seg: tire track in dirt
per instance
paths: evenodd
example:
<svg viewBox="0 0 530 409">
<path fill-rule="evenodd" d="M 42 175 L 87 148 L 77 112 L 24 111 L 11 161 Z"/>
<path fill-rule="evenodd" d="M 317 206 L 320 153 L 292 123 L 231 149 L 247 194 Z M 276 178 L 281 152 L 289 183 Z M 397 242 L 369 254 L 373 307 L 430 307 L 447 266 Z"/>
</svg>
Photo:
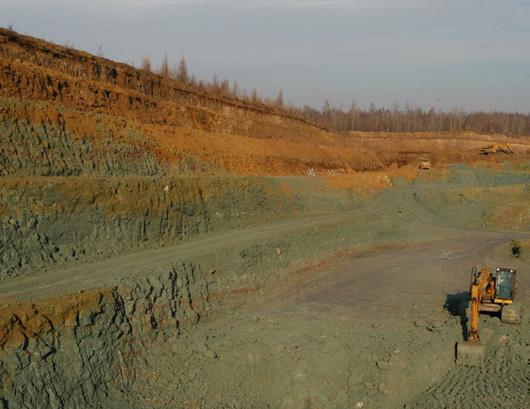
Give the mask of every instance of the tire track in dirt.
<svg viewBox="0 0 530 409">
<path fill-rule="evenodd" d="M 396 202 L 400 207 L 416 217 L 418 222 L 446 231 L 461 232 L 463 233 L 472 231 L 480 233 L 482 232 L 511 234 L 517 237 L 523 238 L 530 237 L 530 233 L 518 230 L 505 229 L 494 227 L 481 228 L 479 229 L 457 224 L 440 217 L 427 209 L 416 200 L 417 191 L 421 189 L 409 188 L 403 188 L 395 194 Z M 436 190 L 441 188 L 439 187 L 431 187 L 427 188 L 423 188 L 420 190 Z"/>
<path fill-rule="evenodd" d="M 278 310 L 296 308 L 303 303 L 327 309 L 331 306 L 342 306 L 358 313 L 370 313 L 382 317 L 402 309 L 403 300 L 411 300 L 409 307 L 416 301 L 431 301 L 435 299 L 442 306 L 447 294 L 456 293 L 467 286 L 468 274 L 473 265 L 488 264 L 488 255 L 509 239 L 505 236 L 492 233 L 477 234 L 469 232 L 465 235 L 450 236 L 426 243 L 414 244 L 402 248 L 383 250 L 379 252 L 349 259 L 330 270 L 324 272 L 310 281 L 303 284 L 294 295 L 286 299 L 284 294 L 275 301 Z"/>
<path fill-rule="evenodd" d="M 528 365 L 521 357 L 513 355 L 509 352 L 504 352 L 500 349 L 496 349 L 488 353 L 493 356 L 487 360 L 483 368 L 461 367 L 455 367 L 451 369 L 442 381 L 422 393 L 409 404 L 403 407 L 407 409 L 473 409 L 477 408 L 492 409 L 504 408 L 517 409 L 527 409 L 530 400 L 529 389 L 530 375 Z"/>
</svg>

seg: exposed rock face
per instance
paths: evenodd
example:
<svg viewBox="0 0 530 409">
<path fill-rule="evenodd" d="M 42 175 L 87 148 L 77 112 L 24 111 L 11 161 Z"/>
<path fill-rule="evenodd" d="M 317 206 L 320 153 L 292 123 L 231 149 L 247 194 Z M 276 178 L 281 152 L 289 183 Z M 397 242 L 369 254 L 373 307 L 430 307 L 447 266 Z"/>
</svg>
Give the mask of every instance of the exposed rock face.
<svg viewBox="0 0 530 409">
<path fill-rule="evenodd" d="M 40 112 L 26 111 L 28 117 L 17 118 L 25 109 L 24 105 L 11 100 L 2 100 L 0 104 L 0 153 L 0 176 L 71 176 L 95 174 L 100 175 L 123 175 L 127 174 L 152 175 L 164 173 L 164 164 L 154 157 L 146 147 L 145 139 L 131 128 L 125 129 L 129 139 L 136 140 L 136 144 L 125 141 L 116 140 L 106 133 L 111 131 L 102 125 L 98 137 L 87 137 L 91 129 L 86 129 L 84 137 L 75 136 L 72 129 L 67 129 L 65 117 L 45 111 L 47 107 L 37 105 L 36 109 L 43 108 Z M 92 125 L 97 126 L 98 121 L 94 120 Z M 28 115 L 36 115 L 31 120 Z"/>
<path fill-rule="evenodd" d="M 331 134 L 277 108 L 240 99 L 220 97 L 199 88 L 78 51 L 0 29 L 0 133 L 3 137 L 0 141 L 0 175 L 22 176 L 31 175 L 51 176 L 62 175 L 149 175 L 170 173 L 271 175 L 306 174 L 309 170 L 349 172 L 353 169 L 381 168 L 382 164 L 373 153 L 356 144 L 351 146 L 353 139 Z"/>
<path fill-rule="evenodd" d="M 200 269 L 191 264 L 181 263 L 164 272 L 155 273 L 146 278 L 138 278 L 105 292 L 94 291 L 70 297 L 62 302 L 12 305 L 10 310 L 5 309 L 1 312 L 0 351 L 0 400 L 5 408 L 38 408 L 63 409 L 99 406 L 112 388 L 125 390 L 136 378 L 141 370 L 141 353 L 156 342 L 169 342 L 172 338 L 177 337 L 182 326 L 193 324 L 213 305 L 209 298 L 209 288 Z"/>
<path fill-rule="evenodd" d="M 27 271 L 60 264 L 120 254 L 127 250 L 172 245 L 198 234 L 251 225 L 288 217 L 294 214 L 334 211 L 349 207 L 360 200 L 356 195 L 346 191 L 329 189 L 323 180 L 316 178 L 300 183 L 293 179 L 292 186 L 278 179 L 268 178 L 203 178 L 156 177 L 98 178 L 80 177 L 76 178 L 54 178 L 10 179 L 0 180 L 0 243 L 2 250 L 0 257 L 0 279 Z"/>
</svg>

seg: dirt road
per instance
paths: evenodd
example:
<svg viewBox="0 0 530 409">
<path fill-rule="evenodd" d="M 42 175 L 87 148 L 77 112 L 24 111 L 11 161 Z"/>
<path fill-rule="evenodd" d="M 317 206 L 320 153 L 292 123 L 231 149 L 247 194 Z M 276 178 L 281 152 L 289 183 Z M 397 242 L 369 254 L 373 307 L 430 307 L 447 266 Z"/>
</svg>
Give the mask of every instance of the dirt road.
<svg viewBox="0 0 530 409">
<path fill-rule="evenodd" d="M 220 249 L 232 247 L 240 247 L 244 244 L 254 242 L 258 243 L 268 238 L 280 236 L 292 232 L 316 229 L 326 226 L 343 224 L 386 211 L 390 207 L 390 203 L 380 202 L 370 204 L 354 210 L 336 214 L 307 217 L 261 225 L 242 229 L 232 230 L 197 237 L 172 247 L 141 251 L 93 263 L 88 263 L 73 267 L 45 271 L 38 275 L 34 275 L 5 280 L 0 288 L 0 296 L 7 298 L 25 299 L 30 297 L 34 299 L 60 295 L 70 292 L 95 288 L 112 286 L 118 280 L 129 275 L 148 272 L 162 265 L 167 265 L 182 259 L 208 254 Z"/>
<path fill-rule="evenodd" d="M 458 236 L 464 235 L 463 243 L 470 247 L 480 236 L 487 240 L 505 240 L 518 237 L 530 237 L 529 233 L 492 229 L 479 231 L 479 236 L 474 236 L 470 241 L 469 228 L 448 222 L 430 212 L 415 200 L 418 188 L 395 188 L 382 193 L 358 208 L 340 213 L 305 217 L 195 237 L 176 246 L 157 249 L 140 251 L 96 262 L 83 264 L 66 268 L 53 269 L 29 276 L 5 280 L 0 288 L 0 296 L 4 298 L 33 299 L 55 296 L 86 289 L 112 286 L 120 279 L 127 276 L 151 271 L 163 265 L 168 265 L 184 258 L 199 257 L 226 248 L 235 248 L 250 243 L 259 243 L 274 237 L 279 237 L 296 232 L 312 231 L 362 221 L 376 225 L 383 215 L 396 211 L 400 214 L 405 213 L 408 217 L 404 222 L 408 224 L 408 228 L 419 236 L 406 238 L 410 242 L 421 241 L 422 233 L 428 231 L 441 238 L 451 236 L 458 242 Z M 473 185 L 477 183 L 475 179 L 466 177 L 465 185 Z M 472 253 L 473 247 L 460 248 L 463 253 Z M 440 186 L 429 186 L 422 189 L 438 190 Z"/>
</svg>

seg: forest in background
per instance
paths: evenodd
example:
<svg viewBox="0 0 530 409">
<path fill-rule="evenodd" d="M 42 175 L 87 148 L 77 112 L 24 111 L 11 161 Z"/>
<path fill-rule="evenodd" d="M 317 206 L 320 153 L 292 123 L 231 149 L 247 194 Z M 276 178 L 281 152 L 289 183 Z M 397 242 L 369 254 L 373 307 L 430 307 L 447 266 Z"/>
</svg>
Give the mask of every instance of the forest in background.
<svg viewBox="0 0 530 409">
<path fill-rule="evenodd" d="M 337 131 L 373 131 L 416 132 L 424 131 L 437 132 L 454 132 L 471 131 L 479 133 L 495 133 L 516 136 L 530 136 L 530 115 L 517 113 L 495 112 L 467 112 L 461 109 L 453 109 L 448 111 L 436 110 L 432 108 L 427 110 L 419 107 L 407 106 L 403 109 L 396 107 L 391 109 L 374 107 L 373 103 L 368 110 L 359 109 L 354 103 L 348 111 L 332 107 L 328 102 L 320 109 L 315 109 L 308 106 L 301 108 L 295 108 L 294 113 L 304 119 L 323 127 Z"/>
</svg>

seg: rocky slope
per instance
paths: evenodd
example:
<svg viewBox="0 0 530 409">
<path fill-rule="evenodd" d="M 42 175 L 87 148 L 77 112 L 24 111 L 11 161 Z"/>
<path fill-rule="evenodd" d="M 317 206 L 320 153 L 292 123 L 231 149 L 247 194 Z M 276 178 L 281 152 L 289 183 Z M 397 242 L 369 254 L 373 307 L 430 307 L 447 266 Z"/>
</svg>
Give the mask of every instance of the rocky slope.
<svg viewBox="0 0 530 409">
<path fill-rule="evenodd" d="M 159 173 L 168 166 L 177 168 L 191 166 L 194 174 L 203 166 L 223 172 L 254 173 L 252 168 L 244 171 L 236 162 L 241 154 L 246 156 L 244 165 L 269 174 L 298 172 L 334 160 L 333 148 L 310 146 L 325 143 L 332 135 L 271 107 L 208 95 L 205 91 L 124 65 L 7 31 L 0 30 L 0 100 L 3 134 L 1 150 L 4 154 L 3 174 L 34 174 L 43 175 L 88 174 Z M 271 140 L 293 147 L 306 140 L 307 157 L 294 158 L 293 152 L 280 153 L 258 140 Z M 242 146 L 232 144 L 239 156 L 226 151 L 226 138 L 244 140 L 266 152 L 253 154 Z M 342 156 L 343 165 L 354 164 Z M 200 149 L 196 147 L 198 137 Z"/>
<path fill-rule="evenodd" d="M 62 177 L 58 178 L 0 178 L 0 225 L 2 252 L 0 259 L 0 279 L 24 273 L 37 274 L 38 269 L 69 263 L 104 258 L 136 249 L 173 245 L 198 235 L 270 222 L 297 216 L 335 212 L 349 208 L 363 202 L 361 195 L 344 188 L 335 188 L 321 178 L 294 178 L 288 179 L 249 177 L 245 178 L 165 177 L 127 177 L 119 178 Z"/>
<path fill-rule="evenodd" d="M 127 390 L 141 370 L 141 361 L 135 358 L 146 352 L 154 342 L 169 342 L 176 337 L 183 326 L 197 323 L 202 314 L 210 307 L 208 284 L 196 266 L 181 262 L 166 271 L 155 273 L 146 278 L 129 279 L 121 285 L 112 289 L 82 293 L 64 298 L 29 304 L 14 303 L 2 306 L 0 310 L 0 394 L 4 408 L 75 408 L 99 406 L 98 402 L 103 402 L 112 388 Z"/>
<path fill-rule="evenodd" d="M 506 159 L 501 156 L 479 157 L 479 148 L 495 141 L 511 141 L 518 156 L 528 154 L 530 147 L 527 140 L 492 136 L 465 134 L 418 135 L 360 134 L 337 135 L 318 128 L 273 107 L 210 95 L 203 90 L 122 64 L 5 30 L 0 28 L 0 151 L 0 175 L 71 175 L 176 174 L 301 175 L 311 174 L 332 175 L 411 164 L 416 167 L 420 156 L 429 152 L 437 166 L 459 161 L 479 161 L 494 162 Z"/>
</svg>

